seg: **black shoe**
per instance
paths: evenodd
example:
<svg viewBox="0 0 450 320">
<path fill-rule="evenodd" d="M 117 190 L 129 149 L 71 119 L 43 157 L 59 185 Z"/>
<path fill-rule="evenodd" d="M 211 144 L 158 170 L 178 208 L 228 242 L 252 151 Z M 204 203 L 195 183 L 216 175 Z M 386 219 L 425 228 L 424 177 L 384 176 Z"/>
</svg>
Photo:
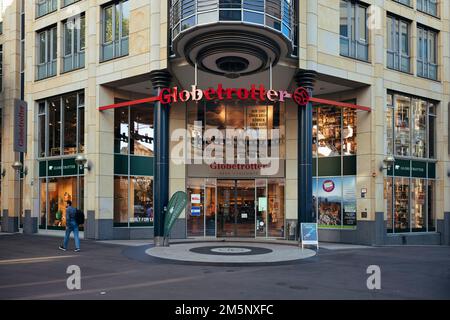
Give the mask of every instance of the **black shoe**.
<svg viewBox="0 0 450 320">
<path fill-rule="evenodd" d="M 78 248 L 74 250 L 74 252 L 78 252 L 82 251 Z"/>
<path fill-rule="evenodd" d="M 62 246 L 59 246 L 59 249 L 63 251 L 67 251 L 67 249 Z"/>
</svg>

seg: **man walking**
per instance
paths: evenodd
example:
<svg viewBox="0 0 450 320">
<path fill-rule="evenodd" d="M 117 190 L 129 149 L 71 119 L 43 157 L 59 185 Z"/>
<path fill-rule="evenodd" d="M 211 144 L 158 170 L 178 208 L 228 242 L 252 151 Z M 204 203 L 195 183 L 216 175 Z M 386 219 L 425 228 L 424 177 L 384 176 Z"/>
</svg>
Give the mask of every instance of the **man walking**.
<svg viewBox="0 0 450 320">
<path fill-rule="evenodd" d="M 73 206 L 72 208 L 72 203 L 69 199 L 69 201 L 67 201 L 66 214 L 66 231 L 65 235 L 64 244 L 58 248 L 63 251 L 67 250 L 71 232 L 75 233 L 74 234 L 75 246 L 76 247 L 74 251 L 79 253 L 80 249 L 79 230 L 78 225 L 77 218 L 76 220 L 77 211 Z"/>
</svg>

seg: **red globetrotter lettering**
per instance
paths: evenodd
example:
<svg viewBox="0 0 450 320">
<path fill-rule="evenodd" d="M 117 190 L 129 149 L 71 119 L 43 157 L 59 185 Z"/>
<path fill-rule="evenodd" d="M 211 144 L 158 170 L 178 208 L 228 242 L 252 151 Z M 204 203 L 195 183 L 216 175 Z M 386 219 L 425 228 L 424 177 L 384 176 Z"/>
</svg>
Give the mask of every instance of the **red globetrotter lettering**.
<svg viewBox="0 0 450 320">
<path fill-rule="evenodd" d="M 310 99 L 309 93 L 308 92 L 305 88 L 301 87 L 300 87 L 296 89 L 293 95 L 293 98 L 296 103 L 301 106 L 305 106 L 309 103 Z"/>
</svg>

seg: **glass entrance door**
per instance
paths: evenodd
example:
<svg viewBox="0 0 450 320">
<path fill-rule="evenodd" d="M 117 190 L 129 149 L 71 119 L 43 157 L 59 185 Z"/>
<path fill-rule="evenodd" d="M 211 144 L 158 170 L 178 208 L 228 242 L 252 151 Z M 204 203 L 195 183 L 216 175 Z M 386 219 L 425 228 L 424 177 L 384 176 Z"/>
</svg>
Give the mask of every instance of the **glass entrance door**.
<svg viewBox="0 0 450 320">
<path fill-rule="evenodd" d="M 217 220 L 217 237 L 255 237 L 255 180 L 217 180 L 218 211 Z"/>
</svg>

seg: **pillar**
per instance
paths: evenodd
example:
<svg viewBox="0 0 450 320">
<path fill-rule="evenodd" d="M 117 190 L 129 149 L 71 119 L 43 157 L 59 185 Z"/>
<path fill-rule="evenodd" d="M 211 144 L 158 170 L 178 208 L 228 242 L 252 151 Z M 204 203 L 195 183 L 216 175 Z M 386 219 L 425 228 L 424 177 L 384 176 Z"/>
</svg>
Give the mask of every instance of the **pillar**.
<svg viewBox="0 0 450 320">
<path fill-rule="evenodd" d="M 312 104 L 310 101 L 307 106 L 298 106 L 298 225 L 299 223 L 297 230 L 300 230 L 300 223 L 314 222 L 314 216 L 312 195 L 312 163 L 313 159 L 312 154 Z M 295 79 L 298 85 L 303 87 L 308 90 L 310 96 L 312 96 L 316 75 L 316 71 L 306 70 L 300 70 L 296 75 Z"/>
<path fill-rule="evenodd" d="M 165 105 L 159 101 L 155 103 L 154 112 L 154 134 L 155 144 L 154 155 L 155 159 L 154 164 L 154 238 L 155 246 L 163 246 L 164 229 L 165 207 L 167 207 L 169 199 L 169 150 L 170 146 L 169 133 L 169 119 L 170 105 Z M 172 79 L 171 74 L 166 70 L 154 70 L 150 74 L 152 85 L 158 96 L 163 88 L 169 88 Z"/>
</svg>

